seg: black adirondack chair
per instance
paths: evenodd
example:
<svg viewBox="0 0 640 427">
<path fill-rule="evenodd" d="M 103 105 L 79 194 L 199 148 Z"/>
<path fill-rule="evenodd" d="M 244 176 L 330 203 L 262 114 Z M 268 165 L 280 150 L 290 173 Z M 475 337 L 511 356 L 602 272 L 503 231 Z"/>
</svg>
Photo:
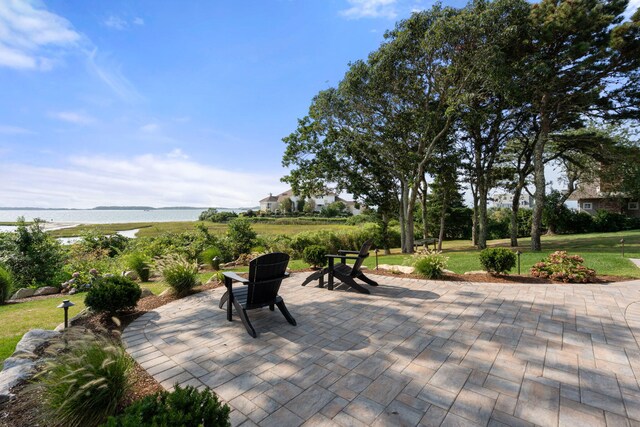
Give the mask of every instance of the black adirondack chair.
<svg viewBox="0 0 640 427">
<path fill-rule="evenodd" d="M 358 279 L 372 286 L 379 286 L 376 282 L 367 277 L 361 270 L 364 259 L 369 256 L 369 250 L 372 242 L 369 240 L 364 243 L 359 251 L 339 250 L 337 255 L 327 255 L 328 261 L 328 266 L 310 275 L 302 284 L 302 287 L 314 280 L 319 280 L 320 287 L 324 287 L 324 275 L 327 274 L 328 278 L 327 288 L 333 291 L 334 281 L 334 277 L 359 292 L 363 293 L 370 294 L 369 290 L 358 283 L 353 279 Z M 354 265 L 345 264 L 347 259 L 354 260 Z M 336 259 L 340 260 L 336 265 Z"/>
<path fill-rule="evenodd" d="M 232 305 L 235 307 L 248 333 L 255 338 L 257 334 L 247 315 L 247 311 L 268 306 L 274 312 L 274 306 L 278 306 L 279 309 L 290 324 L 296 325 L 296 322 L 287 309 L 283 300 L 278 294 L 282 280 L 289 276 L 286 270 L 290 255 L 283 253 L 270 253 L 256 258 L 249 263 L 249 278 L 245 279 L 232 272 L 223 273 L 227 290 L 221 299 L 219 306 L 221 308 L 227 302 L 227 320 L 232 322 Z M 241 282 L 244 286 L 232 287 L 234 281 Z"/>
</svg>

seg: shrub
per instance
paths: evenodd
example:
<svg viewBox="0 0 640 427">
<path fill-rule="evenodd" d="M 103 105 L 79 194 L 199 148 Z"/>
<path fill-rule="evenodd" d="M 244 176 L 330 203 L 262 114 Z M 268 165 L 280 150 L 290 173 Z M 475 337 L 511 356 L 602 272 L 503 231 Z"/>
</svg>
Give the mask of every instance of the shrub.
<svg viewBox="0 0 640 427">
<path fill-rule="evenodd" d="M 36 378 L 36 386 L 42 390 L 42 402 L 47 425 L 62 425 L 72 427 L 88 427 L 100 425 L 109 416 L 114 414 L 123 397 L 130 387 L 129 374 L 134 364 L 123 348 L 112 342 L 92 337 L 68 343 L 69 348 L 59 353 L 52 359 L 48 361 Z"/>
<path fill-rule="evenodd" d="M 140 278 L 141 282 L 147 282 L 149 279 L 150 271 L 150 267 L 149 258 L 140 252 L 133 252 L 126 255 L 125 260 L 126 266 L 127 268 L 136 272 Z"/>
<path fill-rule="evenodd" d="M 516 254 L 507 248 L 488 248 L 480 251 L 480 262 L 485 270 L 493 274 L 503 274 L 508 272 L 516 265 Z"/>
<path fill-rule="evenodd" d="M 10 296 L 11 292 L 13 288 L 13 278 L 10 272 L 1 265 L 0 266 L 0 304 L 3 304 Z"/>
<path fill-rule="evenodd" d="M 548 256 L 545 260 L 535 264 L 530 270 L 530 274 L 535 277 L 548 278 L 552 280 L 561 281 L 567 283 L 587 283 L 597 276 L 595 270 L 583 266 L 584 259 L 577 255 L 568 255 L 566 251 L 556 251 Z"/>
<path fill-rule="evenodd" d="M 448 257 L 444 256 L 441 252 L 435 252 L 427 251 L 426 254 L 422 254 L 416 255 L 416 259 L 414 262 L 414 266 L 416 273 L 428 279 L 437 279 L 442 277 L 447 266 Z"/>
<path fill-rule="evenodd" d="M 118 276 L 109 276 L 96 279 L 90 288 L 85 299 L 85 304 L 94 310 L 112 313 L 134 308 L 141 296 L 141 289 L 136 283 L 126 277 Z"/>
<path fill-rule="evenodd" d="M 117 417 L 109 417 L 105 427 L 158 427 L 171 426 L 194 427 L 224 427 L 231 426 L 229 419 L 230 408 L 225 404 L 221 404 L 216 395 L 207 389 L 200 391 L 191 386 L 183 388 L 177 385 L 172 393 L 163 391 L 144 398 L 134 403 L 125 409 L 124 413 Z"/>
<path fill-rule="evenodd" d="M 236 213 L 231 211 L 224 211 L 220 212 L 214 208 L 210 208 L 205 211 L 201 212 L 199 216 L 199 221 L 205 221 L 218 222 L 216 223 L 222 222 L 226 222 L 239 216 Z"/>
<path fill-rule="evenodd" d="M 251 226 L 249 221 L 244 218 L 237 218 L 229 222 L 227 234 L 232 252 L 233 257 L 236 258 L 241 254 L 250 253 L 252 248 L 255 243 L 257 235 Z"/>
<path fill-rule="evenodd" d="M 322 246 L 317 245 L 313 245 L 305 248 L 303 252 L 303 260 L 309 264 L 313 267 L 322 267 L 328 262 L 326 257 L 327 253 L 326 249 Z"/>
<path fill-rule="evenodd" d="M 222 253 L 217 247 L 209 247 L 201 253 L 199 258 L 200 262 L 207 264 L 214 268 L 214 269 L 220 267 L 212 260 L 217 256 L 221 262 L 223 258 Z"/>
<path fill-rule="evenodd" d="M 182 256 L 174 255 L 160 259 L 157 263 L 159 269 L 162 273 L 165 280 L 178 297 L 186 296 L 192 288 L 198 285 L 197 277 L 198 269 L 197 263 L 190 262 Z"/>
<path fill-rule="evenodd" d="M 15 281 L 19 286 L 42 285 L 58 285 L 55 281 L 56 277 L 62 268 L 66 257 L 66 251 L 57 240 L 45 232 L 41 220 L 35 219 L 33 223 L 27 224 L 23 218 L 18 218 L 16 232 L 8 233 L 6 237 L 0 239 L 0 261 L 11 271 Z"/>
</svg>

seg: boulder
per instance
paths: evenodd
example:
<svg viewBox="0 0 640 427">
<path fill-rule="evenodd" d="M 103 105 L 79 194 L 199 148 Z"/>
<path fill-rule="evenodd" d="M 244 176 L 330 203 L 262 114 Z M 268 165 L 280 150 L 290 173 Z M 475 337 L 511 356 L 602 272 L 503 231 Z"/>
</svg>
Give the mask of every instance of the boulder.
<svg viewBox="0 0 640 427">
<path fill-rule="evenodd" d="M 55 294 L 59 293 L 58 288 L 50 286 L 46 286 L 38 288 L 35 292 L 33 296 L 48 295 Z"/>
<path fill-rule="evenodd" d="M 141 298 L 143 298 L 154 295 L 152 291 L 147 288 L 142 288 L 141 291 Z"/>
<path fill-rule="evenodd" d="M 412 274 L 414 271 L 414 267 L 409 266 L 395 265 L 382 264 L 378 266 L 379 269 L 388 270 L 388 271 L 401 273 L 408 274 Z"/>
<path fill-rule="evenodd" d="M 35 289 L 29 288 L 21 288 L 10 298 L 11 300 L 25 298 L 33 296 L 35 292 Z"/>
<path fill-rule="evenodd" d="M 124 271 L 122 274 L 123 276 L 132 280 L 138 280 L 139 276 L 138 275 L 135 271 Z"/>
<path fill-rule="evenodd" d="M 473 271 L 469 271 L 464 273 L 464 275 L 484 275 L 488 274 L 487 271 L 481 270 L 477 270 Z"/>
<path fill-rule="evenodd" d="M 161 297 L 169 295 L 173 293 L 173 290 L 170 288 L 169 288 L 165 290 L 159 295 Z"/>
<path fill-rule="evenodd" d="M 69 295 L 73 295 L 77 293 L 78 293 L 78 289 L 77 288 L 73 288 L 71 289 L 70 289 L 68 293 Z"/>
<path fill-rule="evenodd" d="M 12 388 L 22 381 L 28 379 L 33 376 L 37 357 L 34 350 L 60 335 L 58 332 L 47 330 L 35 329 L 26 333 L 16 347 L 16 350 L 11 357 L 7 358 L 4 363 L 3 369 L 0 373 L 0 404 L 8 401 L 14 396 L 9 392 Z"/>
</svg>

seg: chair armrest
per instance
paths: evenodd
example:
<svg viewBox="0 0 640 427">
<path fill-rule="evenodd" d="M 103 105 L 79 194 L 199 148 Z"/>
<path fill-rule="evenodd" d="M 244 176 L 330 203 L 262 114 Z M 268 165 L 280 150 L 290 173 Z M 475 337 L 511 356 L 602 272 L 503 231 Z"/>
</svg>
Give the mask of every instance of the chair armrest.
<svg viewBox="0 0 640 427">
<path fill-rule="evenodd" d="M 357 260 L 359 257 L 340 255 L 329 254 L 325 256 L 328 258 L 336 258 L 353 260 Z"/>
<path fill-rule="evenodd" d="M 236 281 L 244 283 L 249 283 L 249 280 L 238 275 L 237 273 L 233 272 L 223 272 L 224 277 L 233 280 L 231 281 Z"/>
<path fill-rule="evenodd" d="M 360 252 L 359 251 L 345 250 L 340 250 L 339 249 L 338 254 L 352 254 L 359 255 Z"/>
</svg>

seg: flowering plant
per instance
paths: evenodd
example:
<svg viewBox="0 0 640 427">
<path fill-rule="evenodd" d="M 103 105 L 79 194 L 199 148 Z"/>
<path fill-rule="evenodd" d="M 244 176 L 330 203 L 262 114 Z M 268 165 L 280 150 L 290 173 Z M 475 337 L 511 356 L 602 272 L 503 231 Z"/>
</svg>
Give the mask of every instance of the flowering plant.
<svg viewBox="0 0 640 427">
<path fill-rule="evenodd" d="M 565 283 L 586 283 L 595 278 L 596 274 L 595 270 L 587 268 L 583 265 L 584 259 L 578 255 L 568 255 L 566 251 L 556 251 L 548 256 L 545 260 L 537 263 L 531 268 L 530 273 L 533 277 L 548 278 L 555 281 L 561 281 Z"/>
</svg>

